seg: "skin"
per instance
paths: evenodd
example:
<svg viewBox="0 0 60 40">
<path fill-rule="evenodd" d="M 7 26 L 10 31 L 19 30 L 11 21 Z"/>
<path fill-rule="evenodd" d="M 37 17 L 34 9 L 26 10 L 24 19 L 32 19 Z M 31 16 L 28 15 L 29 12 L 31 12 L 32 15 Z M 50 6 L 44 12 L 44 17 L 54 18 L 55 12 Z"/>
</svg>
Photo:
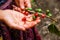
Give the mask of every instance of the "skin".
<svg viewBox="0 0 60 40">
<path fill-rule="evenodd" d="M 18 0 L 20 1 L 15 0 L 17 4 L 19 1 L 19 5 L 20 7 L 19 8 L 15 6 L 13 6 L 13 9 L 15 10 L 0 10 L 0 14 L 1 12 L 0 17 L 0 21 L 2 21 L 6 23 L 9 27 L 14 29 L 21 30 L 25 31 L 25 30 L 33 27 L 38 23 L 40 22 L 40 17 L 37 17 L 35 21 L 29 21 L 27 20 L 32 20 L 32 16 L 34 15 L 29 15 L 27 16 L 21 13 L 22 12 L 21 9 L 25 9 L 25 5 L 27 8 L 31 8 L 30 0 Z M 26 17 L 27 21 L 25 22 L 22 21 L 23 16 L 24 17 Z M 18 13 L 18 11 L 19 11 L 19 12 Z"/>
<path fill-rule="evenodd" d="M 31 20 L 32 15 L 25 16 L 25 15 L 19 12 L 12 10 L 3 10 L 5 11 L 0 11 L 1 15 L 0 13 L 0 20 L 6 23 L 9 27 L 14 29 L 23 30 L 23 31 L 32 27 L 38 23 L 40 22 L 40 18 L 39 17 L 34 21 L 28 21 L 29 18 Z M 26 23 L 23 22 L 22 19 L 24 17 L 28 18 L 27 19 Z"/>
</svg>

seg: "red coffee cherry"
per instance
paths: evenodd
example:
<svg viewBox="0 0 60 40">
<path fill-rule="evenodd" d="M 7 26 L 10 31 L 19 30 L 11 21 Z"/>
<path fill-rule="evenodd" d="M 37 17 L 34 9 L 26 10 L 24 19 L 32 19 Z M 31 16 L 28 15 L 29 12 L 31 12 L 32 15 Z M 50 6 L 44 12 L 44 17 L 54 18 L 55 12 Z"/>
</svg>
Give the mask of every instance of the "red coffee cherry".
<svg viewBox="0 0 60 40">
<path fill-rule="evenodd" d="M 37 16 L 40 14 L 36 13 L 33 15 L 37 17 Z"/>
<path fill-rule="evenodd" d="M 25 12 L 26 11 L 22 11 L 23 15 Z"/>
<path fill-rule="evenodd" d="M 25 22 L 26 21 L 26 17 L 23 17 L 22 20 L 23 21 Z"/>
<path fill-rule="evenodd" d="M 45 18 L 47 16 L 45 14 L 41 14 L 42 18 Z"/>
<path fill-rule="evenodd" d="M 29 12 L 25 11 L 23 11 L 23 14 L 27 16 Z"/>
</svg>

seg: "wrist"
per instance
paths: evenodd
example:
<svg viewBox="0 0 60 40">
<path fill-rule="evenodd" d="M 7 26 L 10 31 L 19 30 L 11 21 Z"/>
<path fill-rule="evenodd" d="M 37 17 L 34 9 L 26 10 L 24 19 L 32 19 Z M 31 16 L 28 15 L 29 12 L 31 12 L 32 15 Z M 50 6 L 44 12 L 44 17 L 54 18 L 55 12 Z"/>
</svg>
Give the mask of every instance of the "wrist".
<svg viewBox="0 0 60 40">
<path fill-rule="evenodd" d="M 0 21 L 3 20 L 3 10 L 0 10 Z"/>
</svg>

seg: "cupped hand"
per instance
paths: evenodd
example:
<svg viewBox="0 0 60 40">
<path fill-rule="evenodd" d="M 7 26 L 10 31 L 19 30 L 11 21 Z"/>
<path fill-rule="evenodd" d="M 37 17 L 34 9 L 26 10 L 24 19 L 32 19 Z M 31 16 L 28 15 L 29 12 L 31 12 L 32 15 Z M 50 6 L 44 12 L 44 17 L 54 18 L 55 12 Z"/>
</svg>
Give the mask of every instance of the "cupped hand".
<svg viewBox="0 0 60 40">
<path fill-rule="evenodd" d="M 3 19 L 3 21 L 11 28 L 20 30 L 24 30 L 28 29 L 32 27 L 38 23 L 40 22 L 40 18 L 39 17 L 34 21 L 28 21 L 31 20 L 32 19 L 32 15 L 25 16 L 24 14 L 21 13 L 13 10 L 6 10 L 2 12 L 3 17 L 2 15 Z M 22 21 L 22 17 L 23 18 L 26 17 L 27 21 L 26 19 L 26 22 Z M 28 19 L 29 19 L 30 20 L 28 20 Z"/>
</svg>

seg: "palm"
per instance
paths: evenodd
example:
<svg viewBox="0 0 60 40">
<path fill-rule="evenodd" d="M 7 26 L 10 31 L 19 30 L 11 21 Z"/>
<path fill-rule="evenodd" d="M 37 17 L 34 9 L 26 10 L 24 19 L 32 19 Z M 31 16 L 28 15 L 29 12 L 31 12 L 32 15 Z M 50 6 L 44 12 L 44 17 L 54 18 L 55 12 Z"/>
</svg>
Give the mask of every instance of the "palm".
<svg viewBox="0 0 60 40">
<path fill-rule="evenodd" d="M 23 23 L 22 26 L 24 26 L 26 28 L 30 28 L 34 26 L 35 25 L 40 22 L 40 17 L 36 18 L 38 19 L 34 21 L 30 21 L 28 20 L 33 20 L 32 15 L 28 15 L 28 16 L 23 15 L 22 18 L 25 17 L 27 18 L 27 20 L 25 24 L 22 20 L 21 22 Z M 16 5 L 13 5 L 13 9 L 18 11 L 21 12 L 21 9 L 20 8 L 15 6 Z"/>
<path fill-rule="evenodd" d="M 7 10 L 3 13 L 7 13 L 3 15 L 5 15 L 4 18 L 5 23 L 10 27 L 15 29 L 24 30 L 28 28 L 30 28 L 37 24 L 39 22 L 40 22 L 39 18 L 36 19 L 38 20 L 32 21 L 28 21 L 28 19 L 31 20 L 32 18 L 32 16 L 31 15 L 25 16 L 24 14 L 11 10 Z M 26 22 L 22 21 L 23 16 L 24 17 L 26 17 L 27 21 Z"/>
<path fill-rule="evenodd" d="M 36 19 L 38 20 L 32 21 L 33 19 L 32 20 L 32 15 L 27 15 L 29 16 L 25 16 L 27 20 L 25 22 L 21 20 L 20 22 L 23 23 L 21 25 L 28 29 L 29 28 L 33 27 L 35 25 L 40 22 L 39 18 Z"/>
</svg>

